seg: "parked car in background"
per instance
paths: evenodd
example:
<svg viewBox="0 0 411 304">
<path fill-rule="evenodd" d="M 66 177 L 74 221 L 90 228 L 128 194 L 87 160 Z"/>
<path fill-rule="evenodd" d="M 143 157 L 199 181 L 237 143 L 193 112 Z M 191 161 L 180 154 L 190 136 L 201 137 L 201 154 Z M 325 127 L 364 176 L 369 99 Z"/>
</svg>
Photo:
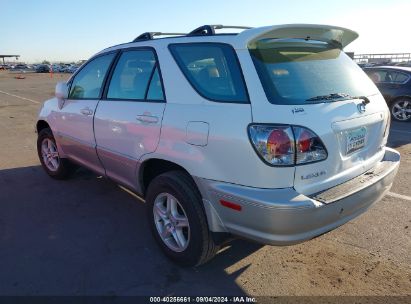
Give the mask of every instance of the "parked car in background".
<svg viewBox="0 0 411 304">
<path fill-rule="evenodd" d="M 79 67 L 75 65 L 71 65 L 73 66 L 68 67 L 66 70 L 67 73 L 75 73 Z"/>
<path fill-rule="evenodd" d="M 71 66 L 67 64 L 62 64 L 60 67 L 60 72 L 63 73 L 67 73 L 67 69 Z"/>
<path fill-rule="evenodd" d="M 60 65 L 54 64 L 50 66 L 51 71 L 55 73 L 56 73 L 60 72 L 61 68 Z"/>
<path fill-rule="evenodd" d="M 18 64 L 14 66 L 13 70 L 23 70 L 28 69 L 27 65 L 25 64 Z"/>
<path fill-rule="evenodd" d="M 363 69 L 376 85 L 384 97 L 390 109 L 391 114 L 393 118 L 398 121 L 411 121 L 411 67 L 389 66 L 380 66 L 376 67 L 369 67 Z"/>
<path fill-rule="evenodd" d="M 360 63 L 357 63 L 358 66 L 362 68 L 377 66 L 380 64 L 376 63 L 373 63 L 364 62 Z"/>
<path fill-rule="evenodd" d="M 50 69 L 48 65 L 42 64 L 40 65 L 38 65 L 35 70 L 37 74 L 38 73 L 46 73 L 50 72 Z"/>
<path fill-rule="evenodd" d="M 84 166 L 111 179 L 144 197 L 148 221 L 155 239 L 165 254 L 178 263 L 186 265 L 199 265 L 212 258 L 228 235 L 244 237 L 264 244 L 287 245 L 306 241 L 336 228 L 361 214 L 384 196 L 392 184 L 400 163 L 400 153 L 386 146 L 389 130 L 390 113 L 383 97 L 370 79 L 344 52 L 342 48 L 358 37 L 357 33 L 340 27 L 296 24 L 249 28 L 238 34 L 221 35 L 214 32 L 224 26 L 205 25 L 184 36 L 153 39 L 153 33 L 144 33 L 131 42 L 107 48 L 91 58 L 68 81 L 57 84 L 54 98 L 45 102 L 40 110 L 36 126 L 38 155 L 45 172 L 55 179 L 68 178 L 73 163 Z"/>
<path fill-rule="evenodd" d="M 397 63 L 394 65 L 398 66 L 411 67 L 411 61 L 405 61 Z"/>
</svg>

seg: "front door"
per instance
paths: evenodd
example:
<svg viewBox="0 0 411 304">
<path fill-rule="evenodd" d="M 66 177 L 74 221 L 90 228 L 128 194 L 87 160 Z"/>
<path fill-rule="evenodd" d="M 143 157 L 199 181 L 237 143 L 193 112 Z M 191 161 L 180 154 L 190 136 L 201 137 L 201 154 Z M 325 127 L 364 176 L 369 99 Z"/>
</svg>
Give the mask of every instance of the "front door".
<svg viewBox="0 0 411 304">
<path fill-rule="evenodd" d="M 88 62 L 74 77 L 71 82 L 69 96 L 65 101 L 61 109 L 56 116 L 56 132 L 61 147 L 65 155 L 69 158 L 80 164 L 84 165 L 103 175 L 104 170 L 99 162 L 96 151 L 96 145 L 93 128 L 93 117 L 102 92 L 102 87 L 111 63 L 116 53 L 110 53 L 95 58 Z"/>
</svg>

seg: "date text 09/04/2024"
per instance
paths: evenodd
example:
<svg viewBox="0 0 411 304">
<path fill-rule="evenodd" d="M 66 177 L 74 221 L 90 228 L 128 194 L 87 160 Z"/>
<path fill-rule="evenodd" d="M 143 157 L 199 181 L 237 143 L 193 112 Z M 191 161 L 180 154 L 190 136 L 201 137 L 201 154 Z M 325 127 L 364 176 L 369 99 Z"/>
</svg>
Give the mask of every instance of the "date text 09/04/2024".
<svg viewBox="0 0 411 304">
<path fill-rule="evenodd" d="M 150 302 L 153 303 L 255 303 L 256 301 L 255 297 L 239 296 L 228 297 L 222 296 L 215 297 L 211 296 L 198 296 L 194 297 L 184 296 L 178 297 L 180 296 L 168 296 L 166 297 L 150 297 Z"/>
</svg>

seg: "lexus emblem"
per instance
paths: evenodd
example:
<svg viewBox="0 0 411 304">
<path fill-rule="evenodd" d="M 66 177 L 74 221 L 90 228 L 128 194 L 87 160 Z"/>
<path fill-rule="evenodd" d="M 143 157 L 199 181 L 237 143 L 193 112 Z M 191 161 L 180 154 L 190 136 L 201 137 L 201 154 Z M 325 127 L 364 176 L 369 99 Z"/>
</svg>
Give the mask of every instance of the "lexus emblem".
<svg viewBox="0 0 411 304">
<path fill-rule="evenodd" d="M 359 103 L 357 106 L 358 112 L 362 114 L 363 113 L 366 111 L 366 105 L 363 103 Z"/>
</svg>

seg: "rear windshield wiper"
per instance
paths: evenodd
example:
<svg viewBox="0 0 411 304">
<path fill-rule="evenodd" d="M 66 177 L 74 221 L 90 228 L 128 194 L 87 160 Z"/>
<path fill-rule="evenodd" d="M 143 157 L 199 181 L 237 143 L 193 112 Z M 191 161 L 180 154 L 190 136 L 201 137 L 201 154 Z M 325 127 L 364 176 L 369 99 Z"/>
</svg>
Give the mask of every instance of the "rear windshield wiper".
<svg viewBox="0 0 411 304">
<path fill-rule="evenodd" d="M 352 96 L 348 94 L 344 93 L 330 93 L 332 94 L 316 96 L 305 100 L 308 101 L 324 101 L 322 100 L 329 101 L 339 101 L 351 99 L 360 99 L 364 105 L 365 105 L 371 102 L 370 101 L 366 96 Z"/>
<path fill-rule="evenodd" d="M 348 94 L 344 93 L 333 93 L 326 95 L 322 95 L 316 96 L 305 100 L 308 101 L 313 101 L 330 100 L 340 99 L 342 98 L 346 99 L 347 97 L 350 98 L 352 97 Z"/>
</svg>

